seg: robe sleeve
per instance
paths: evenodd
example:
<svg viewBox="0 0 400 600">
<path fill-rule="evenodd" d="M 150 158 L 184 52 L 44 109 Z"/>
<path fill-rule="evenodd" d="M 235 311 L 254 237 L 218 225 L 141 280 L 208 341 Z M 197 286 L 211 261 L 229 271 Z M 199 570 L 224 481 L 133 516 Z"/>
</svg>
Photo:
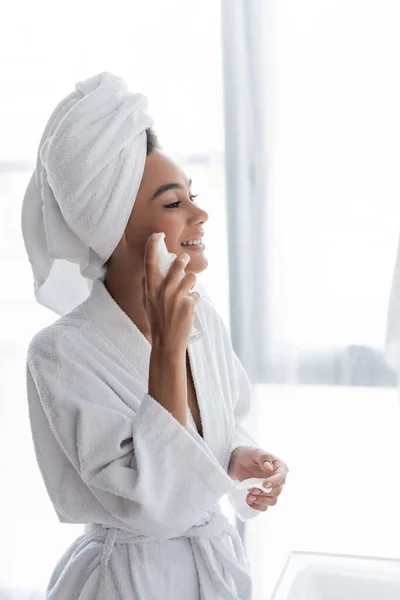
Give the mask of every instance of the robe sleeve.
<svg viewBox="0 0 400 600">
<path fill-rule="evenodd" d="M 36 396 L 47 419 L 46 432 L 34 431 L 34 437 L 50 433 L 79 478 L 106 510 L 125 527 L 147 536 L 163 538 L 179 535 L 199 520 L 207 510 L 232 488 L 233 482 L 201 439 L 197 440 L 161 405 L 147 393 L 139 404 L 136 412 L 126 405 L 118 394 L 118 375 L 106 382 L 93 366 L 92 357 L 85 355 L 77 338 L 70 332 L 61 336 L 41 337 L 31 342 L 28 352 L 28 370 L 37 392 Z M 42 473 L 55 466 L 41 464 Z M 70 490 L 71 495 L 80 491 Z"/>
</svg>

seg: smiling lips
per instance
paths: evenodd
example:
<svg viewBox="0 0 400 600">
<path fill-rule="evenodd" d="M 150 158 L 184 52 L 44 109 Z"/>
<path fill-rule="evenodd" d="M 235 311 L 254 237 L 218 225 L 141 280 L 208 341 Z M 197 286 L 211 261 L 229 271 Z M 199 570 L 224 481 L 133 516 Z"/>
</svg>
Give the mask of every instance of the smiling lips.
<svg viewBox="0 0 400 600">
<path fill-rule="evenodd" d="M 192 240 L 188 242 L 182 242 L 181 245 L 186 250 L 197 252 L 201 252 L 205 250 L 205 246 L 201 238 L 197 238 L 196 240 Z"/>
<path fill-rule="evenodd" d="M 181 242 L 181 246 L 186 247 L 200 247 L 204 244 L 202 244 L 202 239 L 204 235 L 204 231 L 203 231 L 199 233 L 199 235 L 183 242 Z"/>
<path fill-rule="evenodd" d="M 187 245 L 181 244 L 181 246 L 185 248 L 185 250 L 201 252 L 202 251 L 205 249 L 205 245 L 200 241 L 200 243 L 199 244 L 195 244 Z"/>
</svg>

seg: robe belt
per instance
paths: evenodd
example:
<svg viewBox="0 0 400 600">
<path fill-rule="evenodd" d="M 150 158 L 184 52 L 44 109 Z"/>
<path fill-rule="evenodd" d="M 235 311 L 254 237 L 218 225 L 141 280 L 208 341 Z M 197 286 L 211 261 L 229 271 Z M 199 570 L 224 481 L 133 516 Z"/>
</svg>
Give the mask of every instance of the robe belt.
<svg viewBox="0 0 400 600">
<path fill-rule="evenodd" d="M 201 521 L 184 532 L 164 539 L 173 539 L 183 537 L 189 538 L 192 547 L 194 559 L 199 576 L 201 591 L 201 600 L 252 600 L 252 586 L 249 563 L 243 549 L 242 543 L 237 530 L 222 513 L 219 505 L 215 505 L 212 509 L 206 512 Z M 116 528 L 103 526 L 99 524 L 90 523 L 85 525 L 85 534 L 105 542 L 101 560 L 103 566 L 107 566 L 109 558 L 115 543 L 138 543 L 158 541 L 161 539 Z M 221 539 L 228 535 L 232 543 L 234 554 L 226 546 Z"/>
</svg>

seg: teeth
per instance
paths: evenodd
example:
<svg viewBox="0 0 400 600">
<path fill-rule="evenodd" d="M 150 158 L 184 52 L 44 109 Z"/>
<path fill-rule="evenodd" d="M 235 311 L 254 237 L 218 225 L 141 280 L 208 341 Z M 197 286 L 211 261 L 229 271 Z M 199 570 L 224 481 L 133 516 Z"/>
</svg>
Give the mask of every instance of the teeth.
<svg viewBox="0 0 400 600">
<path fill-rule="evenodd" d="M 196 240 L 193 240 L 188 242 L 184 242 L 181 244 L 182 246 L 195 245 L 200 245 L 202 244 L 202 240 L 200 239 Z"/>
</svg>

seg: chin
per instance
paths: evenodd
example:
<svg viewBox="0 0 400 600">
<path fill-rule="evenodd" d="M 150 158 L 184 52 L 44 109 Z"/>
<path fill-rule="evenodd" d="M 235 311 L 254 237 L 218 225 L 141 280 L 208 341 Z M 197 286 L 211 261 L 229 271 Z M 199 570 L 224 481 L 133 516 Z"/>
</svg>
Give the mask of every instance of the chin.
<svg viewBox="0 0 400 600">
<path fill-rule="evenodd" d="M 191 254 L 191 259 L 188 264 L 185 270 L 186 271 L 195 273 L 195 274 L 203 272 L 207 267 L 208 265 L 208 260 L 204 253 L 201 253 L 201 254 L 197 256 L 192 256 Z"/>
</svg>

